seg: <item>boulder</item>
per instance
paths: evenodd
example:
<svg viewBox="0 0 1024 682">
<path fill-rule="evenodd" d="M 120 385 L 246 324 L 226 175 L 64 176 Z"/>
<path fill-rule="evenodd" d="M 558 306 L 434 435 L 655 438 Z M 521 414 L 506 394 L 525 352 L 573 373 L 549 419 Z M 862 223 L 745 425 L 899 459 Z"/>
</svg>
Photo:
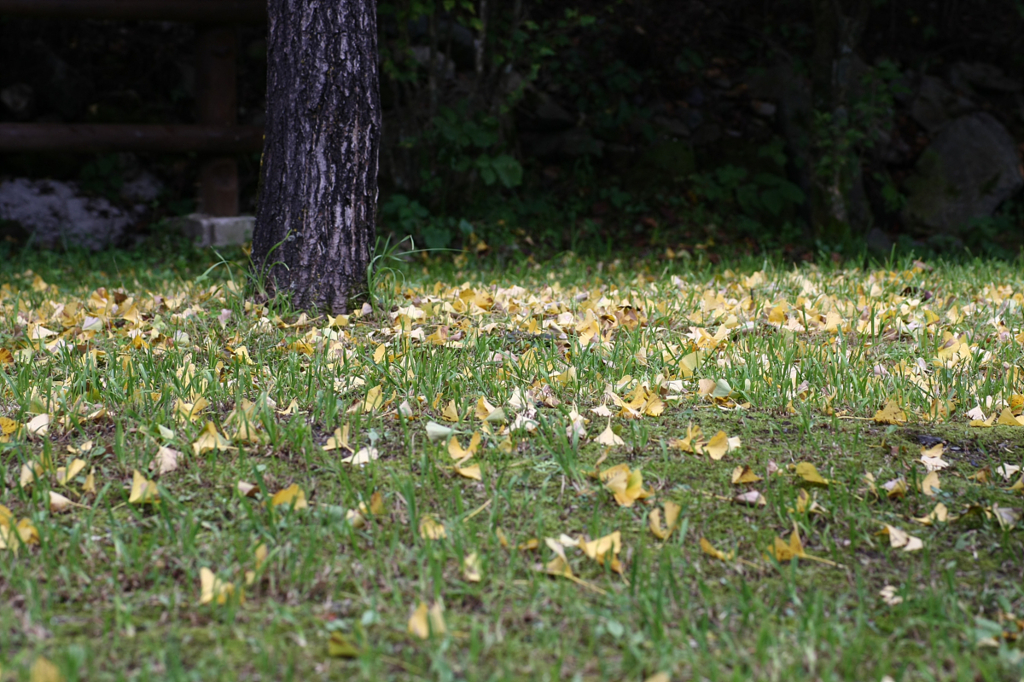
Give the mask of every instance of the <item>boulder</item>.
<svg viewBox="0 0 1024 682">
<path fill-rule="evenodd" d="M 925 75 L 921 78 L 917 93 L 910 106 L 910 113 L 913 119 L 932 135 L 936 133 L 950 121 L 973 111 L 977 108 L 972 101 L 953 91 L 939 78 Z"/>
<path fill-rule="evenodd" d="M 905 184 L 907 199 L 903 217 L 908 226 L 930 236 L 956 236 L 965 232 L 974 220 L 990 216 L 1000 204 L 1024 187 L 1017 150 L 1013 139 L 1002 124 L 989 114 L 978 112 L 956 118 L 943 126 L 919 158 L 914 171 Z"/>
<path fill-rule="evenodd" d="M 116 244 L 130 225 L 137 221 L 138 215 L 115 206 L 104 198 L 82 196 L 74 183 L 49 180 L 33 180 L 17 178 L 0 183 L 0 220 L 9 221 L 19 224 L 30 234 L 33 243 L 49 248 L 71 246 L 97 250 Z"/>
</svg>

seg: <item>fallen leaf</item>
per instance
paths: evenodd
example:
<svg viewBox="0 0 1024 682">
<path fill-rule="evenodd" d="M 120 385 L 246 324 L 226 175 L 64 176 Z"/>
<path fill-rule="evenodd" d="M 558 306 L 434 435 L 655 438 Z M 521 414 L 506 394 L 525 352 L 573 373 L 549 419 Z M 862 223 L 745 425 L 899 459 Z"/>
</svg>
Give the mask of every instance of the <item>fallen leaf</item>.
<svg viewBox="0 0 1024 682">
<path fill-rule="evenodd" d="M 934 497 L 941 489 L 938 472 L 936 471 L 929 472 L 921 483 L 921 492 L 927 496 Z"/>
<path fill-rule="evenodd" d="M 620 574 L 624 571 L 617 557 L 621 550 L 621 534 L 618 530 L 610 534 L 589 542 L 580 540 L 578 545 L 590 559 L 594 560 L 599 564 L 604 565 L 606 557 L 610 554 L 611 558 L 609 565 L 611 569 Z"/>
<path fill-rule="evenodd" d="M 448 451 L 451 457 L 457 460 L 463 460 L 472 457 L 479 449 L 482 437 L 480 432 L 474 432 L 467 448 L 463 449 L 461 445 L 455 437 L 451 438 L 448 444 Z"/>
<path fill-rule="evenodd" d="M 805 483 L 813 486 L 826 487 L 830 484 L 830 481 L 821 476 L 813 464 L 805 462 L 801 462 L 796 465 L 795 472 Z"/>
<path fill-rule="evenodd" d="M 233 583 L 224 581 L 215 575 L 212 570 L 203 566 L 200 570 L 201 589 L 200 604 L 215 603 L 219 605 L 224 605 L 235 594 L 235 587 Z M 239 592 L 239 601 L 244 603 L 244 596 Z"/>
<path fill-rule="evenodd" d="M 294 510 L 306 509 L 308 505 L 304 491 L 298 484 L 293 484 L 274 494 L 270 501 L 271 507 L 289 506 Z"/>
<path fill-rule="evenodd" d="M 479 558 L 476 551 L 465 556 L 463 561 L 462 570 L 464 579 L 470 582 L 481 582 L 481 575 Z"/>
<path fill-rule="evenodd" d="M 904 601 L 903 597 L 896 594 L 897 588 L 891 585 L 886 585 L 879 593 L 883 600 L 887 605 L 894 606 L 899 604 Z"/>
<path fill-rule="evenodd" d="M 651 497 L 651 492 L 643 488 L 642 474 L 640 469 L 630 470 L 628 465 L 620 464 L 605 470 L 600 474 L 600 478 L 605 484 L 605 488 L 612 492 L 616 501 L 621 506 L 632 507 L 636 500 Z"/>
<path fill-rule="evenodd" d="M 64 682 L 65 678 L 61 673 L 58 667 L 43 656 L 38 656 L 34 661 L 29 672 L 29 682 Z"/>
<path fill-rule="evenodd" d="M 764 480 L 759 476 L 753 472 L 749 466 L 738 466 L 734 468 L 731 477 L 731 483 L 734 485 L 738 485 L 755 483 Z"/>
<path fill-rule="evenodd" d="M 729 438 L 725 431 L 720 430 L 703 446 L 705 451 L 715 461 L 721 460 L 729 450 Z"/>
<path fill-rule="evenodd" d="M 1017 427 L 1024 426 L 1024 418 L 1015 417 L 1009 408 L 1004 408 L 995 422 L 996 424 Z"/>
<path fill-rule="evenodd" d="M 363 465 L 379 458 L 379 450 L 373 447 L 363 447 L 358 451 L 341 459 L 341 463 L 346 463 L 356 465 Z"/>
<path fill-rule="evenodd" d="M 178 468 L 178 461 L 181 456 L 180 452 L 168 447 L 160 447 L 149 467 L 152 470 L 154 470 L 157 476 L 168 474 L 174 471 Z"/>
<path fill-rule="evenodd" d="M 426 425 L 426 430 L 428 438 L 431 443 L 441 439 L 446 438 L 454 433 L 454 429 L 442 425 L 432 421 L 429 421 Z"/>
<path fill-rule="evenodd" d="M 446 627 L 443 616 L 443 607 L 439 601 L 428 608 L 425 602 L 420 602 L 410 617 L 408 623 L 408 632 L 421 639 L 427 639 L 431 634 L 440 635 L 446 633 Z"/>
<path fill-rule="evenodd" d="M 138 470 L 133 470 L 133 480 L 129 498 L 129 504 L 151 504 L 159 501 L 159 493 L 157 485 L 154 481 L 146 479 Z"/>
<path fill-rule="evenodd" d="M 431 515 L 425 515 L 421 517 L 419 524 L 419 530 L 420 536 L 424 539 L 433 540 L 444 539 L 447 535 L 445 527 L 440 523 Z"/>
<path fill-rule="evenodd" d="M 904 497 L 908 491 L 908 486 L 906 480 L 902 478 L 893 479 L 883 484 L 882 486 L 887 492 L 887 497 L 890 499 L 899 499 Z"/>
<path fill-rule="evenodd" d="M 321 448 L 325 451 L 330 451 L 338 449 L 345 449 L 352 453 L 353 449 L 349 444 L 349 424 L 344 424 L 343 427 L 335 429 L 332 436 L 328 438 L 327 443 Z"/>
<path fill-rule="evenodd" d="M 923 542 L 918 538 L 907 533 L 896 527 L 886 524 L 884 529 L 877 534 L 889 536 L 891 548 L 901 548 L 906 552 L 910 552 L 919 550 L 923 548 Z"/>
<path fill-rule="evenodd" d="M 666 501 L 663 503 L 665 518 L 663 527 L 661 517 L 662 511 L 656 507 L 649 515 L 649 526 L 652 533 L 661 540 L 666 540 L 676 528 L 681 510 L 681 506 L 671 501 Z"/>
<path fill-rule="evenodd" d="M 180 418 L 193 422 L 197 420 L 205 409 L 209 406 L 209 402 L 203 397 L 198 397 L 194 403 L 188 403 L 179 398 L 175 405 L 175 411 Z"/>
<path fill-rule="evenodd" d="M 62 513 L 70 510 L 75 505 L 70 499 L 65 496 L 52 491 L 49 491 L 49 508 L 52 513 Z"/>
<path fill-rule="evenodd" d="M 924 525 L 931 525 L 936 522 L 947 523 L 948 515 L 948 510 L 945 504 L 938 502 L 929 514 L 923 517 L 915 517 L 913 520 Z"/>
<path fill-rule="evenodd" d="M 480 466 L 476 464 L 464 467 L 455 466 L 454 469 L 458 474 L 466 478 L 479 481 L 482 480 L 482 474 Z"/>
<path fill-rule="evenodd" d="M 716 549 L 706 538 L 701 537 L 700 542 L 700 546 L 703 553 L 723 561 L 732 561 L 735 557 L 735 552 L 730 552 L 726 553 Z"/>
<path fill-rule="evenodd" d="M 328 642 L 328 656 L 338 658 L 354 658 L 359 656 L 360 652 L 357 646 L 352 642 L 348 636 L 337 630 L 331 632 Z"/>
<path fill-rule="evenodd" d="M 875 413 L 873 420 L 879 424 L 884 424 L 901 425 L 907 423 L 907 415 L 895 400 L 889 400 L 883 407 Z"/>
<path fill-rule="evenodd" d="M 767 502 L 766 498 L 758 491 L 752 490 L 747 492 L 736 495 L 733 499 L 734 502 L 750 506 L 765 506 Z"/>
<path fill-rule="evenodd" d="M 47 435 L 51 421 L 50 414 L 39 414 L 26 423 L 26 430 L 30 439 L 37 439 L 45 437 Z"/>
<path fill-rule="evenodd" d="M 624 445 L 623 439 L 616 435 L 613 431 L 609 420 L 605 430 L 595 439 L 595 442 L 609 447 L 613 446 Z"/>
<path fill-rule="evenodd" d="M 458 422 L 460 418 L 459 416 L 458 409 L 454 400 L 451 400 L 447 405 L 442 412 L 442 418 L 450 422 Z"/>
<path fill-rule="evenodd" d="M 198 456 L 210 451 L 217 450 L 236 450 L 230 443 L 217 429 L 213 422 L 207 421 L 205 426 L 199 437 L 192 445 L 194 453 Z"/>
<path fill-rule="evenodd" d="M 250 498 L 254 497 L 259 491 L 258 486 L 246 482 L 240 481 L 236 483 L 236 489 L 241 496 Z"/>
</svg>

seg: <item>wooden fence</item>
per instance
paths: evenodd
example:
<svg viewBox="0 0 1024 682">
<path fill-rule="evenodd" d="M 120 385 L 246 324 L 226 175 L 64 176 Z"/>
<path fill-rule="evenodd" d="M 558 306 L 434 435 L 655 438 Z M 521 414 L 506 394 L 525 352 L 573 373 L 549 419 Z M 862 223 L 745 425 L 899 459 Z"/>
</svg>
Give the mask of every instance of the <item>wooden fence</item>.
<svg viewBox="0 0 1024 682">
<path fill-rule="evenodd" d="M 234 24 L 259 23 L 266 21 L 266 0 L 0 0 L 0 15 L 45 18 L 92 18 L 114 20 L 152 20 L 190 22 L 199 24 L 196 58 L 197 90 L 197 125 L 68 124 L 56 123 L 0 123 L 0 152 L 40 152 L 55 151 L 88 152 L 130 151 L 146 152 L 226 154 L 259 151 L 264 147 L 262 127 L 237 125 L 237 39 Z M 205 162 L 199 174 L 199 211 L 215 216 L 236 216 L 239 210 L 237 164 L 234 158 L 220 155 Z"/>
</svg>

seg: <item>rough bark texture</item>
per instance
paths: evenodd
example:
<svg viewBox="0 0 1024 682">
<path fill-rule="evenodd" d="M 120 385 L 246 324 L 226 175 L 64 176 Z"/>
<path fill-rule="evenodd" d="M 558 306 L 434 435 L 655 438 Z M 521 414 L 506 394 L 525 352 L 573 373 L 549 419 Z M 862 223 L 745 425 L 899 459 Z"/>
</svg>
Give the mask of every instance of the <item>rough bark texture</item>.
<svg viewBox="0 0 1024 682">
<path fill-rule="evenodd" d="M 291 292 L 294 305 L 345 314 L 367 291 L 367 269 L 372 255 L 376 206 L 380 110 L 378 85 L 375 0 L 269 0 L 268 73 L 266 134 L 253 245 L 253 266 L 272 296 Z"/>
</svg>

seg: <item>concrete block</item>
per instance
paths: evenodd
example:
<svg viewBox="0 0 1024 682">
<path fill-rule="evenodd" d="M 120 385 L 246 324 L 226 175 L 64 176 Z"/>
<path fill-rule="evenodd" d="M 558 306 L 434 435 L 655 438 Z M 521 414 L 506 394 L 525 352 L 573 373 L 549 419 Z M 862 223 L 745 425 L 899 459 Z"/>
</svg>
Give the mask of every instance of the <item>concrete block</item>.
<svg viewBox="0 0 1024 682">
<path fill-rule="evenodd" d="M 189 215 L 181 219 L 178 223 L 183 234 L 193 240 L 198 247 L 211 247 L 242 245 L 252 239 L 255 217 L 249 216 L 214 217 L 198 213 Z"/>
</svg>

